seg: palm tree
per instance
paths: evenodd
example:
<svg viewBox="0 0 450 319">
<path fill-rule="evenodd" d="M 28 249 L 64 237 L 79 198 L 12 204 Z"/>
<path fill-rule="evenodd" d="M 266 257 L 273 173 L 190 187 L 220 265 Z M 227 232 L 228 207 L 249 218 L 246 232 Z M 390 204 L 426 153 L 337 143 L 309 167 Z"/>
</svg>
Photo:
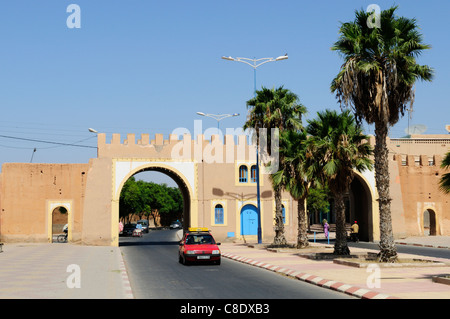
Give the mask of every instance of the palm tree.
<svg viewBox="0 0 450 319">
<path fill-rule="evenodd" d="M 358 122 L 364 120 L 369 124 L 374 124 L 376 141 L 375 150 L 375 178 L 379 197 L 380 231 L 380 247 L 379 260 L 385 262 L 392 262 L 398 259 L 393 237 L 390 202 L 391 202 L 389 185 L 390 179 L 388 169 L 388 150 L 386 142 L 389 127 L 395 125 L 408 107 L 412 109 L 415 91 L 414 86 L 417 79 L 431 81 L 434 72 L 429 66 L 416 64 L 416 59 L 422 52 L 431 47 L 422 43 L 422 36 L 418 31 L 417 20 L 394 16 L 397 7 L 393 7 L 387 10 L 382 11 L 379 17 L 380 27 L 371 27 L 368 23 L 371 14 L 363 11 L 356 11 L 355 21 L 342 24 L 339 31 L 340 35 L 339 39 L 332 48 L 343 56 L 345 61 L 336 77 L 332 81 L 331 88 L 342 105 L 352 108 Z"/>
<path fill-rule="evenodd" d="M 276 185 L 282 185 L 291 195 L 297 202 L 298 228 L 296 248 L 304 248 L 309 246 L 309 242 L 307 236 L 307 217 L 305 207 L 306 201 L 309 194 L 309 189 L 313 180 L 313 175 L 311 162 L 313 159 L 307 148 L 307 132 L 303 129 L 299 131 L 288 130 L 280 134 L 280 145 L 279 149 L 280 157 L 284 159 L 282 163 L 280 163 L 278 171 L 272 175 L 272 182 Z"/>
<path fill-rule="evenodd" d="M 450 173 L 445 173 L 441 178 L 439 184 L 439 188 L 446 194 L 450 194 Z M 448 152 L 445 156 L 441 164 L 441 168 L 444 169 L 450 169 L 450 152 Z"/>
<path fill-rule="evenodd" d="M 306 112 L 306 108 L 300 104 L 298 98 L 295 94 L 282 87 L 269 89 L 263 87 L 261 91 L 256 91 L 256 96 L 248 101 L 247 105 L 249 112 L 247 120 L 243 127 L 245 129 L 253 129 L 256 134 L 256 144 L 259 151 L 261 129 L 267 129 L 267 134 L 264 135 L 267 142 L 267 154 L 259 154 L 271 156 L 271 144 L 272 134 L 271 129 L 278 129 L 280 133 L 286 130 L 297 130 L 301 128 L 301 116 Z M 282 214 L 281 192 L 284 185 L 276 185 L 272 183 L 274 194 L 276 208 L 275 219 L 275 230 L 274 245 L 286 245 L 287 243 L 284 234 L 284 226 Z M 277 162 L 281 163 L 283 159 L 279 157 Z"/>
<path fill-rule="evenodd" d="M 349 191 L 350 185 L 354 177 L 354 170 L 361 172 L 368 169 L 372 169 L 372 161 L 369 157 L 372 153 L 372 149 L 368 141 L 367 136 L 363 135 L 361 128 L 357 125 L 355 119 L 348 109 L 339 115 L 336 111 L 326 110 L 318 113 L 318 118 L 308 122 L 307 131 L 311 136 L 308 140 L 309 147 L 311 148 L 315 166 L 314 171 L 320 178 L 326 182 L 335 201 L 336 213 L 336 239 L 334 249 L 334 254 L 341 255 L 348 255 L 350 252 L 347 243 L 347 236 L 345 226 L 345 212 L 344 195 Z"/>
</svg>

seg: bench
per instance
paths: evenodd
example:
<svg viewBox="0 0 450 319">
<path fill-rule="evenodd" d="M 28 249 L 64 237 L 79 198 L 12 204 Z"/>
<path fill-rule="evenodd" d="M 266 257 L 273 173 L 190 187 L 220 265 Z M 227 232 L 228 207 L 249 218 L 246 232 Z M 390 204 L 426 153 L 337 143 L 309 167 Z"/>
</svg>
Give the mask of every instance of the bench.
<svg viewBox="0 0 450 319">
<path fill-rule="evenodd" d="M 311 225 L 310 226 L 310 230 L 307 232 L 310 234 L 314 234 L 314 242 L 316 242 L 316 234 L 324 233 L 324 230 L 322 225 L 320 224 L 313 224 Z M 328 224 L 330 225 L 329 229 L 329 233 L 335 233 L 336 231 L 336 224 Z M 346 232 L 348 235 L 351 231 L 351 225 L 347 223 L 345 225 Z M 346 237 L 350 238 L 349 236 Z M 329 242 L 329 237 L 328 240 Z"/>
<path fill-rule="evenodd" d="M 322 233 L 324 232 L 323 227 L 321 224 L 314 224 L 310 225 L 310 233 L 314 233 L 314 232 L 318 233 Z M 335 232 L 336 230 L 336 224 L 329 224 L 329 232 Z M 346 222 L 345 227 L 346 231 L 349 232 L 351 231 L 351 225 L 347 223 Z"/>
</svg>

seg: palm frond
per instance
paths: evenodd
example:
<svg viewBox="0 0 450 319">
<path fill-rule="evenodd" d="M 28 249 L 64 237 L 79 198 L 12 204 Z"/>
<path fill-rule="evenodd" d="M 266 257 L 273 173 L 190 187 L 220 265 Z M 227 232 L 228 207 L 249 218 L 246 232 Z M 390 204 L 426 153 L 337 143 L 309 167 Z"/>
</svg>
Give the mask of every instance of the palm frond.
<svg viewBox="0 0 450 319">
<path fill-rule="evenodd" d="M 432 81 L 435 71 L 429 66 L 417 64 L 416 58 L 432 47 L 423 43 L 423 36 L 418 32 L 419 27 L 416 19 L 410 19 L 403 17 L 397 17 L 395 13 L 398 7 L 395 6 L 381 12 L 380 21 L 380 28 L 369 28 L 366 21 L 371 14 L 362 10 L 356 11 L 354 21 L 343 23 L 339 30 L 339 40 L 333 45 L 332 50 L 336 51 L 344 58 L 344 63 L 336 77 L 332 80 L 330 88 L 337 98 L 342 107 L 349 107 L 354 111 L 357 121 L 365 120 L 370 124 L 381 121 L 391 125 L 395 124 L 404 113 L 406 108 L 412 107 L 414 100 L 414 85 L 417 80 Z"/>
<path fill-rule="evenodd" d="M 440 190 L 444 192 L 446 194 L 450 194 L 450 173 L 445 173 L 447 174 L 443 174 L 439 182 L 439 186 Z M 444 157 L 441 163 L 441 168 L 444 169 L 450 169 L 450 152 L 448 152 Z"/>
<path fill-rule="evenodd" d="M 309 121 L 306 130 L 311 136 L 308 141 L 310 145 L 310 149 L 316 161 L 315 168 L 316 173 L 322 176 L 320 180 L 326 180 L 332 191 L 341 191 L 348 188 L 353 177 L 353 170 L 362 171 L 368 169 L 372 169 L 372 160 L 369 158 L 373 151 L 371 146 L 367 141 L 367 136 L 363 135 L 361 129 L 356 123 L 354 117 L 347 110 L 340 114 L 335 111 L 326 110 L 323 112 L 319 112 L 316 119 Z"/>
</svg>

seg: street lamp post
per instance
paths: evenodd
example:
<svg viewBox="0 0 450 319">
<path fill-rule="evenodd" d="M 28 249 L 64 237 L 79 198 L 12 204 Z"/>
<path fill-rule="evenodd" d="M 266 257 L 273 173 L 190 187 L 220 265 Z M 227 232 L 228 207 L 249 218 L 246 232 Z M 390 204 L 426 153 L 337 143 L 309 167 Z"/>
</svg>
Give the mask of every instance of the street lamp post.
<svg viewBox="0 0 450 319">
<path fill-rule="evenodd" d="M 256 98 L 256 69 L 260 66 L 266 63 L 280 61 L 288 59 L 287 52 L 284 56 L 280 56 L 276 58 L 266 58 L 254 59 L 238 57 L 237 58 L 222 56 L 222 59 L 230 61 L 239 62 L 245 63 L 250 66 L 254 69 L 254 95 Z M 260 180 L 259 157 L 259 141 L 257 141 L 256 154 L 256 166 L 257 200 L 258 227 L 257 233 L 258 237 L 258 243 L 261 244 L 262 242 L 261 216 L 260 201 Z"/>
<path fill-rule="evenodd" d="M 91 133 L 95 134 L 97 137 L 98 139 L 98 131 L 92 128 L 88 128 L 88 131 Z M 98 140 L 97 141 L 97 158 L 99 155 Z"/>
<path fill-rule="evenodd" d="M 202 112 L 197 112 L 198 115 L 212 118 L 218 121 L 217 122 L 218 135 L 220 135 L 220 131 L 219 126 L 220 121 L 226 118 L 238 116 L 240 115 L 239 113 L 227 114 L 206 114 Z"/>
</svg>

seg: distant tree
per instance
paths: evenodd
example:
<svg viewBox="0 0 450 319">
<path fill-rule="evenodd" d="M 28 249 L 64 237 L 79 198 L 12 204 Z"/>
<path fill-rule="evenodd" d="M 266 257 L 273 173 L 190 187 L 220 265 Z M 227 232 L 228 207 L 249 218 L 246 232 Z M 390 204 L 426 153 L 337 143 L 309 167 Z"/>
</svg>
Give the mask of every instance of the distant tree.
<svg viewBox="0 0 450 319">
<path fill-rule="evenodd" d="M 174 220 L 180 220 L 182 219 L 184 203 L 183 204 L 183 199 L 182 194 L 179 188 L 175 187 L 169 187 L 167 188 L 169 196 L 174 200 L 174 203 L 171 212 L 168 214 L 171 222 Z"/>
<path fill-rule="evenodd" d="M 131 216 L 142 211 L 141 190 L 136 181 L 134 177 L 130 177 L 125 183 L 122 189 L 119 202 L 119 217 L 124 218 L 126 222 L 130 219 L 130 215 Z"/>
<path fill-rule="evenodd" d="M 152 214 L 156 223 L 155 213 L 158 212 L 161 218 L 161 221 L 166 224 L 170 223 L 172 214 L 178 214 L 182 213 L 183 207 L 183 202 L 180 190 L 177 188 L 173 188 L 169 187 L 165 184 L 158 184 L 141 180 L 137 181 L 132 177 L 125 182 L 125 183 L 121 193 L 119 205 L 119 216 L 128 220 L 134 215 L 138 215 L 140 219 L 142 219 Z"/>
<path fill-rule="evenodd" d="M 330 197 L 329 191 L 327 185 L 321 187 L 319 186 L 314 186 L 309 189 L 309 194 L 307 204 L 307 208 L 309 215 L 320 213 L 328 213 L 330 209 L 329 197 Z"/>
</svg>

